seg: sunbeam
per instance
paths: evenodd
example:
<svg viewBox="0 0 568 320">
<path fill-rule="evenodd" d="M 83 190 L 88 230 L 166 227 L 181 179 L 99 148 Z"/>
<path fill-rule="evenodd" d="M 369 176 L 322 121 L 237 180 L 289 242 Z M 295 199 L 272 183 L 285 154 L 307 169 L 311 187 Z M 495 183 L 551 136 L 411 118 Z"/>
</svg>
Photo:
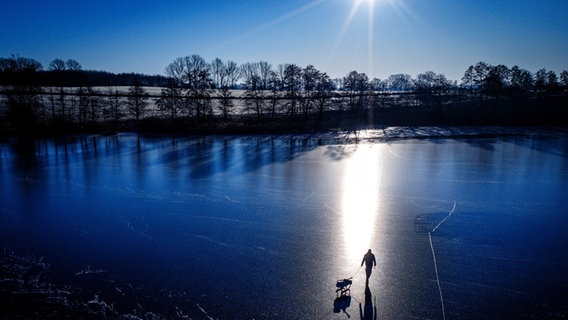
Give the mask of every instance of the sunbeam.
<svg viewBox="0 0 568 320">
<path fill-rule="evenodd" d="M 374 8 L 375 0 L 367 0 L 368 4 L 368 28 L 367 32 L 368 38 L 368 72 L 371 77 L 374 73 L 373 57 L 374 41 Z"/>
<path fill-rule="evenodd" d="M 355 1 L 339 33 L 331 53 L 331 55 L 332 59 L 337 50 L 337 49 L 341 43 L 345 34 L 349 27 L 361 3 L 361 1 Z"/>
<path fill-rule="evenodd" d="M 391 8 L 393 12 L 399 16 L 409 16 L 414 21 L 419 21 L 418 17 L 412 13 L 402 0 L 353 0 L 353 3 L 349 12 L 338 34 L 329 56 L 328 60 L 328 64 L 331 65 L 347 33 L 353 22 L 358 11 L 366 7 L 367 13 L 367 67 L 365 71 L 372 77 L 374 73 L 375 39 L 375 15 L 377 11 L 382 9 L 387 6 Z"/>
<path fill-rule="evenodd" d="M 256 28 L 235 37 L 225 42 L 225 45 L 232 44 L 249 37 L 259 33 L 284 22 L 298 15 L 316 7 L 330 0 L 315 0 L 310 2 L 305 5 L 285 14 L 282 15 Z"/>
</svg>

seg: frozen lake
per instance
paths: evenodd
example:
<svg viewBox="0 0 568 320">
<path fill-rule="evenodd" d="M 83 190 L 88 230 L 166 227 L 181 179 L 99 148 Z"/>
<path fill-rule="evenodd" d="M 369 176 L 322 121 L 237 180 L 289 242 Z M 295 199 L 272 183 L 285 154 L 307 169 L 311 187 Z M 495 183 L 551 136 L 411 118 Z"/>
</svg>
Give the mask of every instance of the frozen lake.
<svg viewBox="0 0 568 320">
<path fill-rule="evenodd" d="M 545 134 L 476 138 L 382 140 L 364 139 L 339 142 L 331 137 L 213 136 L 197 138 L 140 137 L 136 135 L 101 136 L 21 142 L 0 142 L 0 245 L 4 250 L 4 263 L 17 256 L 26 261 L 43 257 L 49 272 L 39 272 L 36 283 L 4 286 L 1 299 L 28 299 L 29 288 L 45 288 L 45 282 L 60 290 L 57 295 L 95 312 L 149 318 L 152 314 L 166 317 L 200 319 L 347 319 L 347 314 L 356 319 L 565 319 L 568 315 L 568 140 L 565 132 L 549 132 Z M 364 268 L 360 269 L 361 258 L 371 248 L 378 261 L 366 288 Z M 336 280 L 352 276 L 351 297 L 336 301 Z M 2 270 L 4 282 L 15 274 L 5 266 Z M 53 305 L 34 301 L 33 307 L 48 309 Z M 23 312 L 15 307 L 2 313 Z"/>
</svg>

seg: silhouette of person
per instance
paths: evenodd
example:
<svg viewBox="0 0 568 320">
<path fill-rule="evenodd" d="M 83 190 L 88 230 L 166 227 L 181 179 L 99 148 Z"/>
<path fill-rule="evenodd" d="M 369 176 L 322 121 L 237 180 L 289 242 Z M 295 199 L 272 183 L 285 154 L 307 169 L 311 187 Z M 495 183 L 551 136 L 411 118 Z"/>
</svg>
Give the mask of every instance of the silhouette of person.
<svg viewBox="0 0 568 320">
<path fill-rule="evenodd" d="M 366 285 L 365 292 L 365 298 L 364 307 L 362 307 L 361 303 L 359 303 L 359 307 L 360 317 L 361 320 L 377 320 L 377 310 L 376 306 L 373 306 L 372 299 L 372 295 L 370 289 L 368 285 Z"/>
<path fill-rule="evenodd" d="M 370 248 L 368 251 L 363 257 L 361 264 L 361 266 L 366 265 L 366 280 L 368 281 L 370 276 L 372 272 L 372 268 L 376 266 L 376 260 L 374 255 L 371 250 Z"/>
</svg>

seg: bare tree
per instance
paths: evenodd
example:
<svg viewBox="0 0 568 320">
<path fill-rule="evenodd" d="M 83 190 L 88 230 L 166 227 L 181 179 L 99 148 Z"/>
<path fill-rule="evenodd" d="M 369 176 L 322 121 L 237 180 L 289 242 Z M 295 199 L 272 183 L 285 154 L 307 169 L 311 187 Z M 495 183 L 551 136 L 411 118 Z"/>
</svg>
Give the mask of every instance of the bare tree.
<svg viewBox="0 0 568 320">
<path fill-rule="evenodd" d="M 210 77 L 210 70 L 209 66 L 201 56 L 195 54 L 184 58 L 186 62 L 185 77 L 187 80 L 188 96 L 190 103 L 189 105 L 193 111 L 195 111 L 197 118 L 202 118 L 206 115 L 212 115 L 210 94 L 211 96 L 211 89 L 214 85 Z"/>
<path fill-rule="evenodd" d="M 269 110 L 270 118 L 273 119 L 276 117 L 277 109 L 278 108 L 281 95 L 280 94 L 282 90 L 283 80 L 276 71 L 272 70 L 270 74 L 269 83 L 270 92 L 269 97 Z M 281 65 L 278 66 L 281 67 Z"/>
<path fill-rule="evenodd" d="M 2 71 L 10 78 L 11 86 L 5 88 L 8 108 L 6 116 L 9 121 L 11 121 L 15 128 L 26 131 L 35 130 L 34 125 L 37 121 L 38 111 L 44 108 L 42 96 L 43 89 L 38 85 L 37 80 L 38 72 L 42 70 L 42 65 L 37 60 L 12 55 L 12 56 L 2 62 Z"/>
<path fill-rule="evenodd" d="M 285 96 L 288 101 L 288 112 L 291 118 L 294 118 L 297 112 L 297 110 L 303 83 L 302 74 L 302 69 L 298 66 L 294 64 L 287 64 L 284 69 L 283 82 L 283 88 L 285 92 Z"/>
<path fill-rule="evenodd" d="M 57 109 L 57 102 L 56 91 L 54 87 L 47 87 L 43 90 L 48 94 L 47 100 L 49 101 L 49 106 L 51 119 L 55 120 L 56 119 Z"/>
<path fill-rule="evenodd" d="M 511 69 L 511 78 L 510 82 L 511 88 L 515 91 L 522 91 L 527 92 L 532 87 L 534 83 L 534 79 L 532 73 L 524 69 L 522 69 L 517 66 L 513 66 Z"/>
<path fill-rule="evenodd" d="M 184 58 L 185 62 L 185 80 L 186 78 L 188 88 L 197 90 L 201 88 L 205 88 L 209 89 L 212 85 L 212 81 L 210 77 L 210 68 L 206 61 L 200 56 L 195 54 Z"/>
<path fill-rule="evenodd" d="M 144 115 L 146 111 L 147 101 L 149 95 L 147 91 L 143 87 L 139 78 L 134 78 L 132 85 L 129 87 L 127 101 L 128 99 L 128 108 L 131 113 L 135 116 L 136 121 L 139 121 Z"/>
<path fill-rule="evenodd" d="M 390 91 L 408 91 L 412 89 L 412 80 L 410 75 L 406 74 L 393 74 L 388 77 L 389 87 Z"/>
<path fill-rule="evenodd" d="M 547 83 L 547 71 L 545 68 L 541 68 L 543 69 L 538 70 L 535 75 L 535 85 L 536 89 L 540 92 L 545 91 Z"/>
<path fill-rule="evenodd" d="M 225 66 L 223 62 L 220 58 L 215 58 L 211 64 L 211 72 L 215 86 L 216 89 L 219 89 L 226 75 L 225 68 Z"/>
<path fill-rule="evenodd" d="M 234 88 L 240 76 L 240 75 L 237 63 L 229 60 L 226 64 L 225 70 L 227 79 L 227 84 L 229 88 Z"/>
<path fill-rule="evenodd" d="M 372 90 L 375 91 L 386 91 L 387 89 L 387 82 L 382 80 L 378 78 L 373 78 L 370 82 L 369 84 Z"/>
<path fill-rule="evenodd" d="M 231 111 L 233 107 L 232 93 L 230 89 L 234 86 L 238 78 L 239 74 L 238 68 L 236 63 L 232 61 L 227 61 L 227 63 L 223 65 L 221 69 L 224 75 L 220 79 L 220 86 L 218 89 L 221 100 L 220 108 L 222 114 L 225 119 L 229 118 Z"/>
<path fill-rule="evenodd" d="M 257 119 L 261 119 L 263 111 L 264 94 L 261 85 L 262 87 L 259 74 L 253 73 L 247 81 L 245 85 L 245 94 L 246 99 L 245 101 L 246 111 L 253 113 L 257 116 Z"/>
<path fill-rule="evenodd" d="M 161 95 L 157 102 L 159 107 L 160 111 L 164 112 L 170 120 L 175 121 L 180 115 L 184 109 L 184 101 L 182 89 L 178 86 L 176 80 L 171 77 L 166 87 L 161 90 Z"/>
<path fill-rule="evenodd" d="M 78 122 L 81 126 L 85 126 L 87 122 L 88 118 L 89 100 L 89 91 L 92 91 L 87 87 L 82 87 L 82 86 L 77 89 L 78 103 L 77 118 Z"/>
<path fill-rule="evenodd" d="M 558 78 L 555 72 L 551 70 L 549 71 L 548 71 L 546 75 L 547 81 L 547 86 L 549 91 L 554 91 L 558 89 L 559 85 Z"/>
<path fill-rule="evenodd" d="M 437 76 L 435 72 L 431 71 L 426 71 L 425 73 L 419 74 L 417 76 L 415 82 L 415 90 L 418 92 L 431 92 L 434 86 L 436 77 Z"/>
<path fill-rule="evenodd" d="M 320 117 L 323 116 L 326 106 L 331 96 L 331 94 L 334 89 L 334 85 L 332 81 L 328 75 L 324 72 L 319 72 L 316 80 L 315 89 L 317 93 L 315 97 L 318 110 Z"/>
<path fill-rule="evenodd" d="M 474 88 L 475 90 L 474 75 L 474 71 L 473 66 L 469 66 L 464 73 L 464 75 L 461 80 L 462 81 L 461 86 L 468 89 L 473 96 Z"/>
<path fill-rule="evenodd" d="M 66 70 L 66 65 L 64 60 L 60 59 L 54 59 L 49 65 L 49 70 L 52 71 L 62 71 Z"/>
<path fill-rule="evenodd" d="M 267 90 L 269 85 L 271 70 L 272 72 L 272 65 L 265 61 L 260 61 L 258 64 L 258 69 L 260 80 L 260 86 L 262 90 Z"/>
<path fill-rule="evenodd" d="M 479 99 L 480 106 L 482 104 L 484 99 L 484 95 L 487 90 L 487 79 L 491 66 L 487 63 L 483 62 L 479 62 L 474 65 L 468 67 L 462 79 L 462 84 L 470 89 L 473 96 L 477 92 Z"/>
<path fill-rule="evenodd" d="M 67 70 L 74 71 L 78 71 L 82 70 L 82 65 L 81 67 L 80 63 L 73 59 L 68 59 L 66 62 L 66 66 Z"/>
<path fill-rule="evenodd" d="M 49 102 L 50 100 L 51 111 L 52 117 L 54 120 L 58 117 L 56 114 L 56 100 L 59 105 L 59 120 L 65 121 L 66 105 L 66 100 L 67 94 L 64 87 L 65 78 L 64 73 L 67 69 L 67 66 L 64 60 L 60 59 L 54 59 L 49 66 L 49 70 L 53 72 L 55 77 L 53 84 L 59 86 L 58 90 L 52 87 L 49 89 L 50 93 Z"/>
<path fill-rule="evenodd" d="M 568 88 L 568 71 L 565 70 L 561 72 L 560 76 L 560 80 L 562 84 L 565 88 Z"/>
<path fill-rule="evenodd" d="M 167 76 L 176 80 L 177 84 L 177 85 L 182 86 L 186 84 L 185 76 L 186 72 L 185 70 L 186 68 L 186 61 L 183 57 L 178 57 L 171 63 L 166 67 L 165 72 Z"/>
<path fill-rule="evenodd" d="M 102 112 L 102 106 L 100 96 L 100 92 L 94 89 L 93 87 L 89 86 L 87 89 L 87 113 L 90 120 L 91 124 L 96 124 L 99 119 Z"/>
<path fill-rule="evenodd" d="M 166 67 L 166 74 L 176 80 L 179 85 L 185 87 L 188 103 L 184 105 L 188 108 L 187 113 L 190 115 L 195 114 L 197 118 L 201 118 L 207 114 L 212 114 L 211 101 L 210 97 L 212 88 L 215 86 L 214 82 L 211 78 L 209 65 L 200 55 L 194 54 L 190 56 L 177 58 Z"/>
<path fill-rule="evenodd" d="M 108 87 L 107 90 L 105 99 L 104 103 L 105 105 L 104 114 L 106 119 L 111 121 L 115 129 L 118 128 L 119 122 L 124 115 L 124 111 L 122 110 L 121 95 L 120 91 L 116 88 Z"/>
<path fill-rule="evenodd" d="M 257 120 L 261 118 L 263 109 L 264 95 L 263 91 L 261 78 L 260 73 L 260 63 L 243 63 L 240 68 L 240 73 L 242 77 L 245 90 L 244 95 L 246 99 L 245 101 L 246 111 L 253 113 L 257 116 Z"/>
<path fill-rule="evenodd" d="M 302 70 L 303 84 L 304 89 L 303 91 L 304 97 L 302 101 L 301 107 L 301 111 L 304 115 L 308 116 L 311 110 L 314 103 L 315 95 L 317 94 L 316 87 L 319 75 L 320 72 L 312 65 L 308 65 Z"/>
<path fill-rule="evenodd" d="M 239 70 L 242 80 L 245 87 L 250 86 L 250 85 L 253 80 L 257 82 L 260 78 L 259 71 L 259 64 L 257 63 L 252 63 L 248 62 L 243 64 L 239 67 Z"/>
<path fill-rule="evenodd" d="M 364 73 L 359 73 L 356 71 L 352 71 L 344 77 L 343 81 L 345 90 L 347 91 L 348 97 L 348 102 L 350 110 L 354 111 L 363 109 L 365 100 L 369 86 L 368 76 Z"/>
<path fill-rule="evenodd" d="M 414 86 L 420 100 L 427 105 L 429 104 L 433 104 L 438 107 L 442 107 L 442 99 L 453 86 L 452 82 L 448 80 L 444 74 L 438 74 L 432 71 L 428 71 L 422 74 L 419 74 L 414 82 Z"/>
<path fill-rule="evenodd" d="M 505 88 L 510 85 L 510 72 L 509 68 L 503 65 L 499 65 L 495 66 L 489 66 L 488 69 L 486 79 L 486 89 L 488 94 L 493 96 L 497 100 L 498 100 Z"/>
</svg>

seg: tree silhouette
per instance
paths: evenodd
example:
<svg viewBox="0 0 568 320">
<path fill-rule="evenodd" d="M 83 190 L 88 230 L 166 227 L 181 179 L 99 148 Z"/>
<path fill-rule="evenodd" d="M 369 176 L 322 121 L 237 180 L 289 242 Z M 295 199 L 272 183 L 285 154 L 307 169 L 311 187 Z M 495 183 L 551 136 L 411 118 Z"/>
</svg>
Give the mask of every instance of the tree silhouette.
<svg viewBox="0 0 568 320">
<path fill-rule="evenodd" d="M 177 58 L 165 68 L 166 74 L 177 82 L 178 85 L 185 88 L 188 103 L 184 104 L 187 108 L 186 113 L 191 116 L 195 114 L 198 119 L 202 119 L 206 115 L 212 115 L 211 100 L 211 91 L 215 84 L 210 74 L 210 67 L 202 57 L 196 54 L 189 56 Z"/>
<path fill-rule="evenodd" d="M 369 88 L 369 83 L 367 75 L 364 73 L 359 73 L 356 71 L 352 71 L 344 77 L 343 81 L 343 85 L 348 94 L 348 103 L 350 111 L 359 111 L 364 108 L 364 104 L 366 100 L 364 96 L 365 96 Z"/>
<path fill-rule="evenodd" d="M 219 84 L 217 88 L 220 98 L 220 110 L 222 115 L 225 120 L 227 120 L 232 112 L 233 106 L 232 91 L 230 90 L 235 84 L 239 76 L 237 64 L 233 61 L 227 61 L 227 63 L 221 63 L 220 70 L 221 74 L 219 78 Z"/>
<path fill-rule="evenodd" d="M 73 59 L 68 59 L 66 62 L 66 66 L 67 70 L 72 71 L 81 71 L 82 69 L 82 67 L 80 63 Z"/>
<path fill-rule="evenodd" d="M 243 80 L 243 84 L 245 91 L 244 95 L 246 99 L 245 102 L 245 112 L 256 115 L 257 120 L 261 118 L 263 113 L 265 96 L 261 74 L 261 63 L 246 63 L 241 65 L 240 69 L 240 73 Z"/>
<path fill-rule="evenodd" d="M 316 94 L 315 98 L 318 111 L 320 118 L 322 118 L 324 113 L 326 110 L 326 106 L 331 98 L 331 94 L 334 89 L 334 86 L 329 76 L 324 72 L 318 72 L 315 86 Z"/>
<path fill-rule="evenodd" d="M 561 72 L 560 76 L 560 80 L 562 84 L 565 88 L 568 88 L 568 71 L 565 70 Z"/>
<path fill-rule="evenodd" d="M 117 129 L 122 118 L 143 119 L 150 99 L 155 99 L 161 119 L 176 120 L 185 116 L 199 120 L 206 120 L 199 125 L 204 128 L 222 123 L 231 126 L 230 117 L 236 114 L 235 121 L 248 118 L 253 121 L 276 121 L 280 116 L 295 119 L 301 114 L 303 120 L 314 120 L 317 111 L 319 121 L 336 120 L 338 116 L 359 120 L 362 111 L 368 112 L 371 126 L 377 121 L 406 121 L 414 110 L 422 113 L 418 117 L 434 118 L 440 113 L 431 113 L 434 109 L 414 107 L 434 106 L 450 120 L 454 113 L 465 122 L 482 123 L 505 120 L 510 124 L 515 116 L 536 123 L 562 123 L 562 117 L 555 117 L 561 109 L 553 107 L 565 104 L 568 84 L 568 70 L 558 73 L 542 68 L 534 74 L 517 66 L 491 65 L 482 61 L 468 67 L 465 71 L 460 85 L 433 71 L 418 74 L 415 79 L 406 74 L 394 74 L 382 81 L 376 77 L 370 81 L 366 74 L 353 71 L 341 78 L 332 79 L 325 73 L 310 65 L 302 68 L 294 64 L 279 65 L 274 68 L 266 61 L 238 64 L 230 60 L 225 63 L 218 57 L 208 64 L 201 56 L 195 54 L 174 59 L 164 70 L 168 77 L 133 74 L 114 74 L 102 71 L 84 71 L 79 63 L 72 59 L 64 60 L 57 58 L 51 61 L 47 70 L 36 60 L 18 56 L 0 58 L 0 92 L 3 96 L 1 121 L 6 122 L 0 128 L 11 128 L 32 131 L 48 126 L 56 128 L 59 123 L 78 124 L 88 130 L 103 120 Z M 161 86 L 160 96 L 150 96 L 143 86 Z M 374 118 L 374 109 L 381 106 L 402 108 L 381 108 L 380 118 Z M 335 117 L 323 117 L 327 110 L 340 111 Z M 234 89 L 245 89 L 244 94 L 234 96 Z M 477 104 L 482 108 L 466 109 L 471 104 Z M 105 85 L 107 90 L 103 92 L 94 89 Z M 127 90 L 117 89 L 121 85 L 128 86 Z M 343 113 L 347 111 L 358 111 L 354 114 Z M 235 106 L 246 106 L 242 110 Z M 273 123 L 279 125 L 291 122 Z"/>
<path fill-rule="evenodd" d="M 282 73 L 279 73 L 274 70 L 272 70 L 269 77 L 269 86 L 270 90 L 269 97 L 269 108 L 270 118 L 272 119 L 276 118 L 277 109 L 278 109 L 283 85 L 283 80 L 280 75 Z M 279 65 L 277 69 L 283 69 L 283 65 Z"/>
<path fill-rule="evenodd" d="M 316 87 L 319 79 L 319 71 L 313 65 L 309 65 L 304 68 L 302 74 L 303 76 L 304 94 L 301 113 L 302 113 L 307 117 L 310 113 L 314 107 L 316 95 L 317 95 Z"/>
<path fill-rule="evenodd" d="M 106 98 L 104 102 L 105 106 L 104 112 L 105 118 L 109 119 L 113 125 L 114 129 L 118 129 L 119 120 L 120 121 L 124 115 L 124 111 L 122 110 L 121 95 L 117 88 L 107 87 L 107 93 Z"/>
<path fill-rule="evenodd" d="M 288 112 L 291 118 L 295 118 L 297 111 L 297 107 L 300 96 L 300 93 L 302 89 L 302 69 L 298 66 L 294 64 L 288 64 L 284 66 L 283 75 L 283 88 L 285 92 L 285 96 L 288 101 Z"/>
<path fill-rule="evenodd" d="M 529 90 L 533 87 L 534 83 L 534 79 L 532 73 L 528 71 L 517 66 L 513 66 L 511 69 L 511 77 L 510 84 L 513 91 L 518 93 L 522 95 L 529 92 Z"/>
<path fill-rule="evenodd" d="M 175 79 L 170 78 L 170 80 L 165 88 L 162 89 L 160 97 L 157 101 L 157 104 L 160 110 L 165 113 L 167 118 L 174 121 L 178 118 L 185 108 L 184 107 L 184 102 L 182 89 L 178 86 Z"/>
<path fill-rule="evenodd" d="M 135 78 L 132 84 L 128 90 L 128 96 L 127 98 L 129 111 L 134 115 L 136 121 L 139 121 L 144 115 L 146 111 L 147 101 L 149 95 L 147 91 L 143 87 L 139 79 Z"/>
<path fill-rule="evenodd" d="M 66 65 L 64 60 L 60 59 L 54 59 L 49 65 L 49 70 L 52 71 L 62 71 L 66 70 Z"/>
<path fill-rule="evenodd" d="M 497 99 L 499 99 L 505 88 L 509 86 L 510 82 L 510 72 L 509 68 L 503 65 L 499 65 L 495 66 L 487 66 L 486 85 L 486 89 L 487 93 Z"/>
<path fill-rule="evenodd" d="M 442 104 L 442 99 L 453 86 L 452 82 L 448 80 L 444 74 L 438 74 L 432 71 L 428 71 L 418 75 L 414 83 L 415 89 L 418 95 L 418 97 L 424 104 L 429 105 L 434 105 L 438 108 L 441 108 Z"/>
<path fill-rule="evenodd" d="M 411 76 L 407 74 L 394 74 L 389 76 L 387 80 L 388 84 L 389 90 L 394 91 L 408 91 L 411 89 L 412 85 Z"/>
</svg>

